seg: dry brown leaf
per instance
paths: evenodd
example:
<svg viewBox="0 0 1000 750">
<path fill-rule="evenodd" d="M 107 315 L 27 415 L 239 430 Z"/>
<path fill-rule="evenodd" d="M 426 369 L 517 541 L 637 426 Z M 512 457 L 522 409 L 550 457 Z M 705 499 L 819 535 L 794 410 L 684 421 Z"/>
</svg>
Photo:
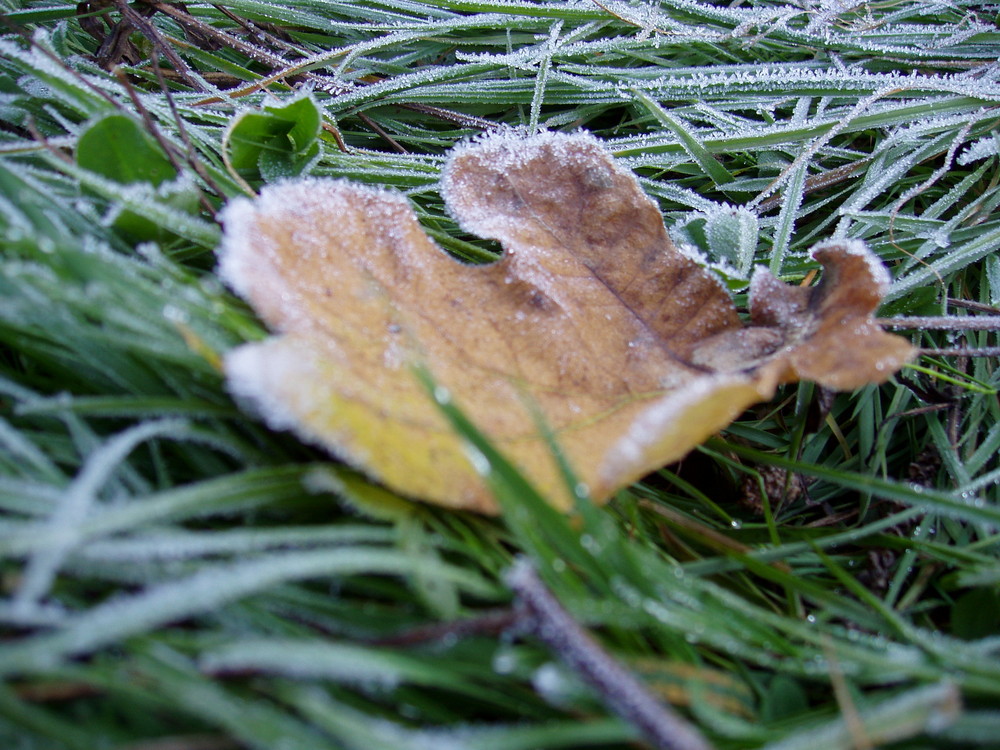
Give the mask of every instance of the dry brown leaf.
<svg viewBox="0 0 1000 750">
<path fill-rule="evenodd" d="M 771 398 L 777 384 L 805 377 L 832 388 L 849 389 L 886 379 L 914 354 L 906 340 L 883 332 L 870 318 L 888 284 L 888 273 L 860 241 L 837 241 L 818 246 L 813 254 L 826 269 L 823 283 L 811 289 L 786 286 L 761 269 L 752 280 L 751 326 L 743 326 L 727 293 L 715 277 L 674 248 L 659 213 L 631 173 L 620 168 L 597 140 L 586 134 L 543 134 L 530 137 L 496 136 L 455 148 L 444 171 L 442 186 L 447 205 L 465 230 L 501 242 L 506 254 L 494 264 L 475 266 L 456 261 L 427 239 L 405 197 L 339 180 L 299 180 L 265 188 L 258 200 L 237 199 L 226 210 L 220 272 L 278 335 L 231 351 L 225 365 L 232 392 L 251 401 L 273 427 L 293 429 L 403 494 L 456 508 L 495 513 L 496 505 L 469 455 L 412 373 L 414 364 L 423 365 L 466 413 L 558 507 L 567 508 L 573 500 L 536 425 L 541 413 L 593 498 L 599 501 L 650 471 L 679 458 L 755 402 Z"/>
</svg>

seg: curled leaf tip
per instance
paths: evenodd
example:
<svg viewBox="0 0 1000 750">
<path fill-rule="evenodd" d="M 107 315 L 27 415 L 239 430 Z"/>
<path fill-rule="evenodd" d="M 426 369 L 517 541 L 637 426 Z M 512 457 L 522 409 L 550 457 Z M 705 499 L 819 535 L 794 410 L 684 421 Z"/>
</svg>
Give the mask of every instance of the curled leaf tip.
<svg viewBox="0 0 1000 750">
<path fill-rule="evenodd" d="M 219 272 L 275 332 L 269 339 L 237 348 L 225 361 L 231 390 L 277 428 L 291 428 L 403 494 L 454 508 L 491 512 L 498 510 L 480 471 L 414 375 L 414 367 L 426 369 L 480 430 L 559 508 L 575 502 L 537 424 L 539 413 L 593 499 L 600 501 L 659 465 L 678 459 L 753 403 L 771 397 L 777 384 L 805 377 L 838 389 L 884 380 L 913 354 L 906 340 L 882 332 L 871 317 L 888 284 L 887 272 L 862 243 L 837 241 L 818 246 L 813 253 L 826 270 L 822 284 L 810 289 L 789 286 L 762 271 L 752 279 L 751 325 L 743 325 L 728 295 L 712 274 L 678 251 L 667 236 L 660 213 L 630 172 L 620 167 L 597 139 L 587 133 L 520 136 L 509 132 L 456 147 L 443 170 L 442 191 L 449 209 L 465 230 L 500 241 L 506 252 L 495 264 L 472 266 L 455 260 L 429 240 L 403 196 L 338 180 L 296 180 L 265 187 L 257 200 L 237 199 L 226 210 Z"/>
</svg>

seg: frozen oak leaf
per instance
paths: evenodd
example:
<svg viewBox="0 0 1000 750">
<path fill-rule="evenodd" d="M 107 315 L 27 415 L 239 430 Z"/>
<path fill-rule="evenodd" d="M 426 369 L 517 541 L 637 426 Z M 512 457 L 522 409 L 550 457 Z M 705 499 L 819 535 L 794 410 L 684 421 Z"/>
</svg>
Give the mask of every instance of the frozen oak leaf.
<svg viewBox="0 0 1000 750">
<path fill-rule="evenodd" d="M 497 509 L 481 474 L 414 374 L 414 365 L 423 365 L 483 432 L 560 508 L 572 504 L 570 494 L 537 426 L 540 413 L 594 499 L 601 500 L 650 471 L 678 459 L 753 403 L 771 398 L 777 385 L 804 377 L 840 390 L 886 379 L 914 353 L 906 340 L 880 330 L 870 317 L 888 285 L 888 273 L 859 241 L 831 242 L 816 248 L 813 255 L 827 270 L 816 288 L 788 287 L 761 268 L 752 280 L 751 325 L 744 326 L 723 286 L 670 243 L 658 210 L 631 173 L 620 168 L 597 140 L 586 134 L 498 135 L 455 148 L 443 172 L 443 193 L 450 209 L 465 230 L 503 243 L 504 257 L 493 265 L 464 265 L 430 242 L 403 196 L 336 180 L 298 180 L 267 187 L 257 200 L 237 199 L 226 209 L 220 272 L 278 335 L 239 347 L 227 356 L 226 369 L 232 393 L 253 403 L 272 426 L 295 430 L 400 492 L 451 507 L 494 513 Z"/>
</svg>

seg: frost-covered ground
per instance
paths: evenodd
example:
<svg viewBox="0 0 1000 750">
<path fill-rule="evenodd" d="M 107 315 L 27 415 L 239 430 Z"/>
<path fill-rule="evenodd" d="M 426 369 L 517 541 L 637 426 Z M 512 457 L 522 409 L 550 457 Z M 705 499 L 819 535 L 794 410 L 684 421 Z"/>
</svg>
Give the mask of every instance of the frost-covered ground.
<svg viewBox="0 0 1000 750">
<path fill-rule="evenodd" d="M 993 747 L 1000 732 L 997 362 L 996 319 L 1000 297 L 999 5 L 962 2 L 837 3 L 533 2 L 426 0 L 91 4 L 3 1 L 0 53 L 0 445 L 0 674 L 0 743 L 9 748 L 493 748 L 624 747 L 643 738 L 684 737 L 663 711 L 629 711 L 656 695 L 717 748 Z M 465 261 L 492 261 L 499 248 L 462 232 L 443 208 L 438 174 L 452 146 L 503 126 L 595 133 L 658 204 L 674 242 L 716 272 L 744 308 L 749 274 L 759 264 L 789 283 L 812 283 L 811 247 L 827 239 L 864 240 L 893 277 L 880 313 L 925 352 L 887 384 L 833 396 L 807 383 L 786 387 L 687 458 L 621 491 L 606 508 L 556 514 L 447 402 L 442 409 L 488 467 L 503 514 L 496 520 L 411 503 L 241 410 L 226 391 L 221 362 L 229 350 L 267 335 L 261 322 L 217 277 L 218 215 L 227 200 L 295 175 L 344 178 L 402 192 L 435 242 Z"/>
</svg>

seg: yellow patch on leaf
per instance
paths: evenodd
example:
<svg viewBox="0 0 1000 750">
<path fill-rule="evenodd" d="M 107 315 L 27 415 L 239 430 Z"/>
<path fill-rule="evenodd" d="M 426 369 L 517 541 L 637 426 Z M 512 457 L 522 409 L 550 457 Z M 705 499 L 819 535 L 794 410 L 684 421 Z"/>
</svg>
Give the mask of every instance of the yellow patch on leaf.
<svg viewBox="0 0 1000 750">
<path fill-rule="evenodd" d="M 237 199 L 226 208 L 220 273 L 277 334 L 262 342 L 243 345 L 229 354 L 224 365 L 233 394 L 254 404 L 272 427 L 293 429 L 401 493 L 447 506 L 493 513 L 498 508 L 467 453 L 414 375 L 414 365 L 422 365 L 487 436 L 561 509 L 573 502 L 536 422 L 540 413 L 594 499 L 600 501 L 650 471 L 680 458 L 755 402 L 770 399 L 777 384 L 805 377 L 832 388 L 849 389 L 886 379 L 914 354 L 906 340 L 883 332 L 871 318 L 889 282 L 887 271 L 861 242 L 845 240 L 815 247 L 814 256 L 827 270 L 816 288 L 790 287 L 759 268 L 751 285 L 751 325 L 745 326 L 716 278 L 677 250 L 667 236 L 660 213 L 631 173 L 620 168 L 597 140 L 586 134 L 551 134 L 528 137 L 496 136 L 457 147 L 445 167 L 441 189 L 449 208 L 465 230 L 501 242 L 506 254 L 493 265 L 468 265 L 451 258 L 426 236 L 404 196 L 344 181 L 308 179 L 267 186 L 257 200 Z"/>
</svg>

